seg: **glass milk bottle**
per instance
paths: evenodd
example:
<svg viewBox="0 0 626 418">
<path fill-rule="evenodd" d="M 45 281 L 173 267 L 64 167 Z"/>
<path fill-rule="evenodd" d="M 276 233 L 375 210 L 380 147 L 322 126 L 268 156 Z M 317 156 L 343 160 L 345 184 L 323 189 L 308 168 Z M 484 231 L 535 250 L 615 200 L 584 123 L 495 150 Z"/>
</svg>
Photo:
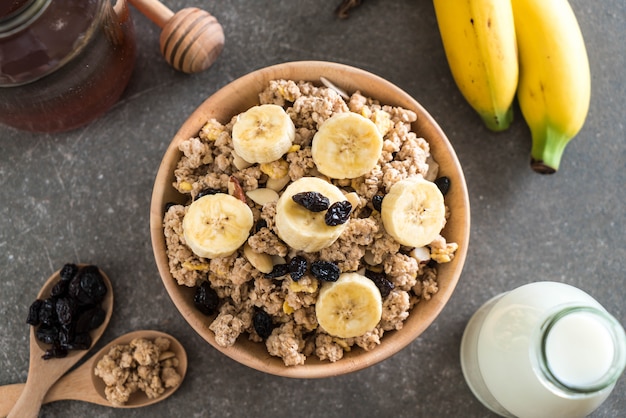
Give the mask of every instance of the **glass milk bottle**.
<svg viewBox="0 0 626 418">
<path fill-rule="evenodd" d="M 3 0 L 0 6 L 0 122 L 19 129 L 38 132 L 64 131 L 84 125 L 102 114 L 119 99 L 130 78 L 135 60 L 135 48 L 134 31 L 129 10 L 125 0 Z"/>
<path fill-rule="evenodd" d="M 474 314 L 468 323 L 461 342 L 461 366 L 468 385 L 476 397 L 488 408 L 501 416 L 526 418 L 531 417 L 584 417 L 597 408 L 609 395 L 626 366 L 626 338 L 623 327 L 598 302 L 585 292 L 569 285 L 553 282 L 538 282 L 525 285 L 491 299 Z"/>
</svg>

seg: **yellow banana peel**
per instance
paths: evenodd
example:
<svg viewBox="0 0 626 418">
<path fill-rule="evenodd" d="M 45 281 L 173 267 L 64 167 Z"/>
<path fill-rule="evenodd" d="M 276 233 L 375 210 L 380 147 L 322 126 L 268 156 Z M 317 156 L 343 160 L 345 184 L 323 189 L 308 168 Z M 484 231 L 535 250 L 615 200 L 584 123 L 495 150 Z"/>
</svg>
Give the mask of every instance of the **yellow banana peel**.
<svg viewBox="0 0 626 418">
<path fill-rule="evenodd" d="M 513 118 L 512 106 L 518 82 L 518 63 L 513 14 L 510 0 L 433 0 L 435 12 L 447 60 L 455 82 L 465 99 L 480 116 L 488 128 L 495 131 L 501 131 L 508 128 Z"/>
<path fill-rule="evenodd" d="M 512 0 L 520 64 L 520 76 L 517 96 L 523 116 L 531 131 L 532 138 L 531 167 L 537 172 L 544 174 L 555 173 L 558 169 L 562 155 L 567 144 L 581 129 L 588 113 L 591 89 L 589 64 L 583 36 L 573 11 L 567 0 Z"/>
</svg>

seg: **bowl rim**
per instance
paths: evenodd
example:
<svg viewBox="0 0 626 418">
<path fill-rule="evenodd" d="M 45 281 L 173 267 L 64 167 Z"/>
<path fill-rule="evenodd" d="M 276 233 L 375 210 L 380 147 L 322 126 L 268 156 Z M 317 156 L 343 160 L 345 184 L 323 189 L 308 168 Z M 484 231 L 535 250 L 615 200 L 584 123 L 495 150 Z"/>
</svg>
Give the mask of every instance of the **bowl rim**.
<svg viewBox="0 0 626 418">
<path fill-rule="evenodd" d="M 230 82 L 211 95 L 193 111 L 181 126 L 165 151 L 155 178 L 150 205 L 150 233 L 154 257 L 163 283 L 170 298 L 187 323 L 212 346 L 235 361 L 262 372 L 285 377 L 300 378 L 318 378 L 342 375 L 366 368 L 392 356 L 402 350 L 424 332 L 437 318 L 450 298 L 458 282 L 466 259 L 470 232 L 470 212 L 468 192 L 463 172 L 457 156 L 447 137 L 436 121 L 414 98 L 394 84 L 368 71 L 345 64 L 323 61 L 292 61 L 257 69 Z M 280 358 L 272 356 L 262 346 L 265 355 L 254 355 L 249 350 L 251 344 L 260 345 L 240 336 L 232 347 L 221 347 L 215 341 L 213 332 L 208 329 L 209 320 L 193 308 L 189 288 L 179 285 L 170 273 L 163 228 L 164 205 L 170 201 L 165 195 L 180 195 L 172 186 L 174 168 L 182 153 L 177 149 L 180 142 L 196 135 L 209 118 L 222 114 L 229 115 L 229 119 L 219 121 L 225 123 L 235 115 L 258 103 L 258 95 L 271 79 L 288 79 L 318 82 L 321 75 L 349 92 L 360 91 L 363 95 L 377 99 L 383 104 L 399 106 L 413 110 L 419 117 L 411 128 L 430 143 L 432 155 L 441 166 L 450 167 L 450 172 L 443 173 L 451 178 L 451 188 L 446 197 L 446 203 L 450 208 L 451 215 L 444 231 L 449 228 L 457 232 L 456 236 L 450 237 L 444 232 L 447 239 L 458 243 L 459 247 L 452 262 L 440 265 L 439 276 L 445 271 L 447 280 L 431 298 L 414 306 L 402 330 L 386 332 L 379 346 L 368 352 L 356 346 L 337 362 L 322 361 L 310 355 L 304 365 L 285 366 Z M 245 100 L 228 98 L 234 94 L 243 96 Z M 411 333 L 406 328 L 410 322 L 413 329 Z M 341 83 L 333 81 L 343 75 Z M 381 94 L 370 94 L 380 88 Z M 420 318 L 425 314 L 429 316 L 425 319 Z"/>
</svg>

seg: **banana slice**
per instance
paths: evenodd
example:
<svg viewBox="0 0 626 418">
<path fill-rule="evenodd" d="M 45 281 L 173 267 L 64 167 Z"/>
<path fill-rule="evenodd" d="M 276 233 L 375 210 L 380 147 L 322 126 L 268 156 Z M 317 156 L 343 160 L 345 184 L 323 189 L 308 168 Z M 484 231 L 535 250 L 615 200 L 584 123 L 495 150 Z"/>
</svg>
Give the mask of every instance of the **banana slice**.
<svg viewBox="0 0 626 418">
<path fill-rule="evenodd" d="M 229 255 L 233 253 L 246 242 L 253 224 L 253 214 L 248 205 L 233 196 L 223 193 L 204 196 L 194 201 L 190 206 L 183 219 L 183 235 L 187 244 L 196 255 L 207 258 L 215 258 Z"/>
<path fill-rule="evenodd" d="M 442 230 L 445 224 L 445 207 L 443 195 L 435 184 L 419 177 L 408 178 L 394 184 L 382 201 L 381 214 L 384 229 L 400 244 L 412 247 L 422 247 L 432 242 Z"/>
<path fill-rule="evenodd" d="M 344 112 L 332 116 L 321 125 L 314 136 L 311 149 L 312 157 L 319 171 L 323 174 L 335 179 L 356 178 L 369 172 L 377 163 L 382 151 L 383 138 L 375 124 L 370 120 L 356 113 L 350 112 Z"/>
<path fill-rule="evenodd" d="M 244 160 L 250 163 L 266 163 L 274 161 L 282 157 L 291 148 L 295 135 L 295 127 L 292 120 L 281 106 L 269 104 L 252 107 L 238 116 L 232 130 L 232 139 L 235 153 Z"/>
<path fill-rule="evenodd" d="M 343 273 L 336 282 L 325 282 L 320 290 L 315 306 L 317 320 L 321 327 L 332 336 L 344 338 L 358 337 L 374 329 L 380 321 L 382 314 L 382 298 L 379 290 L 371 279 L 357 273 Z"/>
<path fill-rule="evenodd" d="M 291 196 L 301 192 L 318 192 L 328 198 L 331 205 L 336 202 L 346 200 L 340 189 L 330 183 L 315 177 L 304 177 L 295 181 L 288 186 L 278 200 L 276 207 L 275 225 L 279 237 L 286 243 L 294 249 L 309 252 L 314 252 L 331 245 L 342 233 L 347 223 L 334 226 L 327 226 L 324 219 L 326 211 L 316 212 L 307 209 L 294 201 Z"/>
</svg>

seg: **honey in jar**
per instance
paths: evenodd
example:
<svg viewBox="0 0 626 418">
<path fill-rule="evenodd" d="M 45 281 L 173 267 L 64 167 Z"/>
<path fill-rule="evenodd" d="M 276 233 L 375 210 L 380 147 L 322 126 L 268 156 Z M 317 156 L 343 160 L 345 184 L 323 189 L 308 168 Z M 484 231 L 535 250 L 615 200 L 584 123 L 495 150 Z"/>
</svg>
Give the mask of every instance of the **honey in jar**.
<svg viewBox="0 0 626 418">
<path fill-rule="evenodd" d="M 3 2 L 0 6 L 0 122 L 18 129 L 36 132 L 54 132 L 70 130 L 86 124 L 103 114 L 120 98 L 130 79 L 135 61 L 135 46 L 134 31 L 130 13 L 125 0 L 12 0 Z"/>
</svg>

